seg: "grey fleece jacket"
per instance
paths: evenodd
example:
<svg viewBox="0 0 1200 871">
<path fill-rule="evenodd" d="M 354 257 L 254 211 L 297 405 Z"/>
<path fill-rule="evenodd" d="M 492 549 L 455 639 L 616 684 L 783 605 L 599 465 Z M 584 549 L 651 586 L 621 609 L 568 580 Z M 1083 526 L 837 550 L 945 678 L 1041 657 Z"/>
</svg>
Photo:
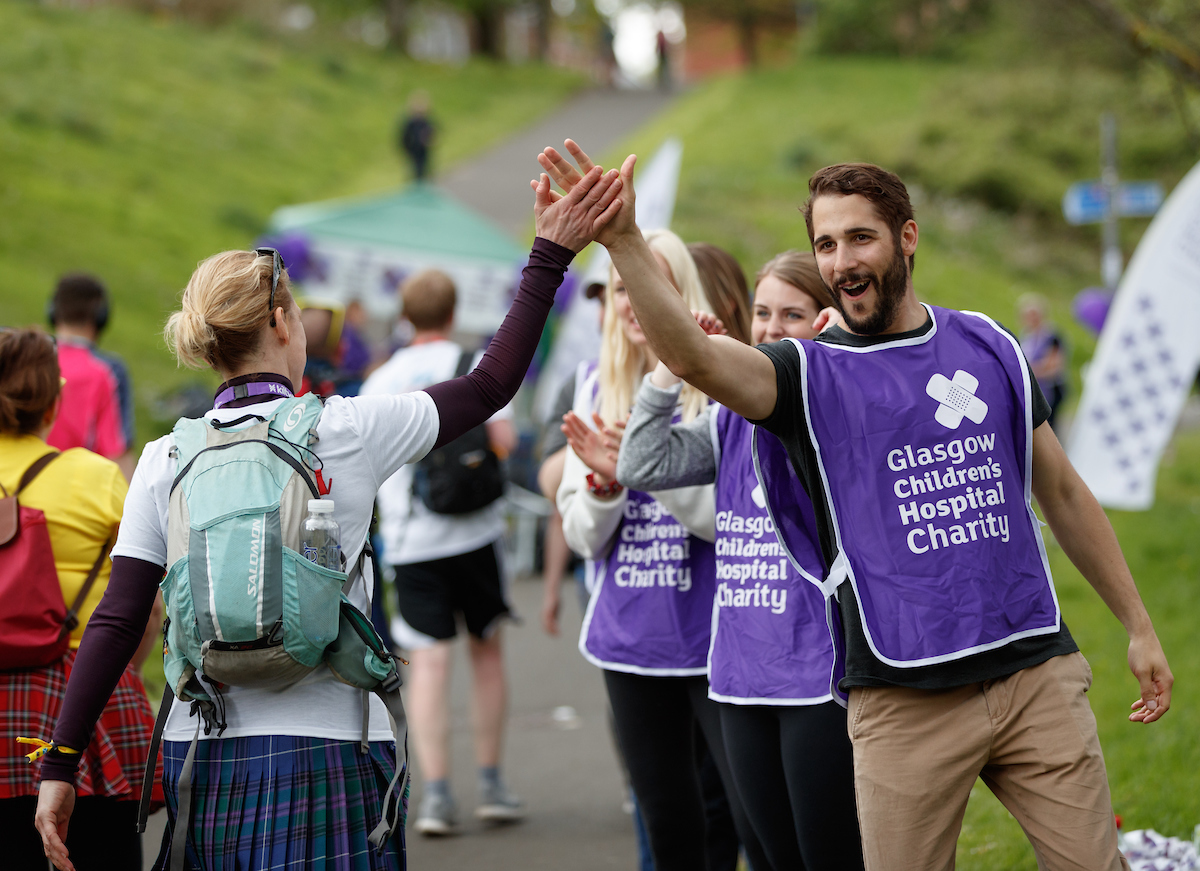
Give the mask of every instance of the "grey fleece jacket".
<svg viewBox="0 0 1200 871">
<path fill-rule="evenodd" d="M 682 388 L 682 382 L 666 390 L 651 383 L 651 375 L 646 375 L 637 396 L 634 409 L 627 423 L 619 453 L 616 478 L 625 486 L 642 491 L 652 491 L 715 483 L 717 468 L 717 459 L 712 432 L 717 406 L 711 404 L 693 420 L 685 424 L 672 425 L 671 420 L 678 403 Z"/>
</svg>

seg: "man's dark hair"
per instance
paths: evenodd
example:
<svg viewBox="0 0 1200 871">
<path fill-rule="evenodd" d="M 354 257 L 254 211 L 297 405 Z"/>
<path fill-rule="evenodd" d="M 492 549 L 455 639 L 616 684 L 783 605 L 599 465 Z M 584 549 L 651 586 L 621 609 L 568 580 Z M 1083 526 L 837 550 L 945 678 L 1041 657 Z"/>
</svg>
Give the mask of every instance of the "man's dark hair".
<svg viewBox="0 0 1200 871">
<path fill-rule="evenodd" d="M 97 277 L 84 273 L 71 273 L 64 276 L 59 280 L 49 306 L 48 317 L 53 324 L 78 325 L 92 325 L 99 331 L 103 329 L 108 319 L 108 294 L 104 285 Z"/>
<path fill-rule="evenodd" d="M 836 196 L 861 195 L 872 203 L 880 217 L 889 225 L 896 248 L 900 248 L 900 236 L 903 225 L 915 217 L 906 187 L 897 175 L 874 164 L 862 163 L 844 163 L 828 166 L 817 171 L 809 180 L 810 195 L 802 207 L 810 243 L 814 242 L 812 211 L 814 201 L 821 196 L 831 195 Z M 908 258 L 910 274 L 914 270 L 915 253 Z"/>
</svg>

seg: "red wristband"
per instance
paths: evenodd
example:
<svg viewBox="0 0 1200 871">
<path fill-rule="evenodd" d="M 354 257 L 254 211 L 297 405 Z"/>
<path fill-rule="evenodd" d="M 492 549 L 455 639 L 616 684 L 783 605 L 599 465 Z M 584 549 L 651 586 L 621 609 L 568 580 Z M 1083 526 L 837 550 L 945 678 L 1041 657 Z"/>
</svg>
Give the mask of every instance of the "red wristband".
<svg viewBox="0 0 1200 871">
<path fill-rule="evenodd" d="M 608 484 L 600 485 L 595 482 L 595 473 L 589 472 L 586 478 L 588 486 L 589 492 L 600 498 L 607 498 L 615 495 L 621 492 L 625 487 L 615 480 L 610 481 Z"/>
</svg>

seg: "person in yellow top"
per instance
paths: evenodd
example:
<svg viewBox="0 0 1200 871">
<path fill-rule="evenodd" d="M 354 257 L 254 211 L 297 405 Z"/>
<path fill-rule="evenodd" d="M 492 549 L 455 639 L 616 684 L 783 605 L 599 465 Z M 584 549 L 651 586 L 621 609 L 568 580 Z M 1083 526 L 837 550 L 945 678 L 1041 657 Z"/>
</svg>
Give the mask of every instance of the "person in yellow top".
<svg viewBox="0 0 1200 871">
<path fill-rule="evenodd" d="M 155 641 L 158 621 L 151 619 L 135 666 L 129 666 L 105 708 L 90 746 L 83 749 L 77 788 L 78 796 L 70 834 L 78 868 L 141 869 L 141 848 L 135 825 L 143 765 L 154 720 L 138 670 Z M 107 586 L 111 563 L 107 558 L 77 613 L 79 622 L 70 635 L 69 649 L 61 659 L 42 667 L 0 672 L 0 839 L 7 868 L 45 868 L 43 846 L 33 823 L 41 765 L 28 763 L 17 737 L 48 737 L 54 727 L 82 633 Z M 20 506 L 43 511 L 64 603 L 73 604 L 102 550 L 115 538 L 128 486 L 116 463 L 84 449 L 75 447 L 54 458 L 19 495 Z M 0 484 L 9 495 L 16 491 L 26 470 L 44 455 L 56 452 L 44 440 L 58 414 L 61 382 L 54 340 L 37 329 L 0 331 Z"/>
</svg>

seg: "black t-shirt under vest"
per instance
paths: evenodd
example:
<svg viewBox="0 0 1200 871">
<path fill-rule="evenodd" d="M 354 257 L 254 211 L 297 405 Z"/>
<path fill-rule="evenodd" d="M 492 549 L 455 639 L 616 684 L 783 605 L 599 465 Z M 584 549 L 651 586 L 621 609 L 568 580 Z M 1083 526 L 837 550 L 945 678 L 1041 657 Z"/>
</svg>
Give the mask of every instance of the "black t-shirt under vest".
<svg viewBox="0 0 1200 871">
<path fill-rule="evenodd" d="M 1063 620 L 1059 633 L 1016 640 L 1002 647 L 949 662 L 911 668 L 897 668 L 878 661 L 867 643 L 852 585 L 844 583 L 838 592 L 846 641 L 846 674 L 838 685 L 844 690 L 854 687 L 894 685 L 920 689 L 945 689 L 1003 677 L 1058 656 L 1079 650 Z M 822 549 L 827 562 L 831 564 L 837 552 L 829 509 L 821 482 L 815 451 L 805 418 L 799 355 L 793 345 L 787 341 L 758 346 L 774 363 L 777 380 L 777 404 L 771 416 L 757 423 L 780 438 L 800 479 L 813 502 Z M 859 347 L 923 336 L 933 327 L 930 319 L 921 327 L 908 333 L 858 337 L 836 326 L 823 332 L 817 341 L 835 345 Z M 1036 380 L 1032 379 L 1032 422 L 1035 429 L 1049 418 L 1050 407 Z"/>
</svg>

